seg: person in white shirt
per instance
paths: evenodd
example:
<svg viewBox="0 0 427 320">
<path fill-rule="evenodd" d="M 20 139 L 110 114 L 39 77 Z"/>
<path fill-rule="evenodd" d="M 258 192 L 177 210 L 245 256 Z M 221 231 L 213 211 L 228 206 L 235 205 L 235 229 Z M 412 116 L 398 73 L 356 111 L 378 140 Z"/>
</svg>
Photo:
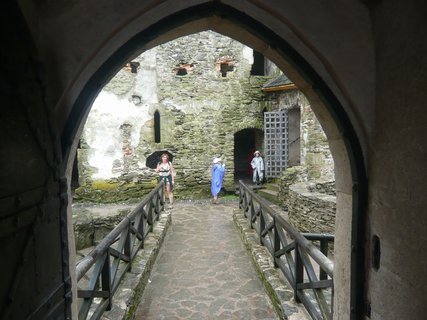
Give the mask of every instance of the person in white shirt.
<svg viewBox="0 0 427 320">
<path fill-rule="evenodd" d="M 259 151 L 258 150 L 254 152 L 254 157 L 251 162 L 251 166 L 253 169 L 253 184 L 262 184 L 264 176 L 264 162 Z"/>
<path fill-rule="evenodd" d="M 163 183 L 163 201 L 165 204 L 165 196 L 166 192 L 168 193 L 169 201 L 170 206 L 169 207 L 171 210 L 173 207 L 173 199 L 174 175 L 175 175 L 173 166 L 171 162 L 169 162 L 169 157 L 167 153 L 161 155 L 161 162 L 159 162 L 155 171 L 159 173 L 159 180 L 164 182 Z"/>
</svg>

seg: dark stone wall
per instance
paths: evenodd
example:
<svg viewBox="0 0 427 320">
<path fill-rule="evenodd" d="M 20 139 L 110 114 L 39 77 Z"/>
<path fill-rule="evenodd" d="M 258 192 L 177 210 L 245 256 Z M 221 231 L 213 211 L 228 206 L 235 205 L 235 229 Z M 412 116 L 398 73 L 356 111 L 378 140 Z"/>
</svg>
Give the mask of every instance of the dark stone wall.
<svg viewBox="0 0 427 320">
<path fill-rule="evenodd" d="M 2 1 L 0 7 L 0 35 L 1 39 L 0 56 L 1 63 L 0 82 L 0 97 L 2 104 L 0 111 L 0 125 L 2 136 L 0 143 L 0 251 L 2 252 L 0 298 L 0 314 L 2 319 L 38 319 L 42 318 L 63 319 L 69 315 L 70 300 L 63 297 L 70 297 L 71 283 L 69 275 L 66 216 L 67 198 L 67 184 L 61 169 L 61 152 L 58 142 L 59 135 L 55 133 L 49 118 L 51 108 L 46 104 L 45 97 L 46 85 L 43 81 L 43 71 L 37 57 L 37 52 L 20 12 L 14 1 Z"/>
</svg>

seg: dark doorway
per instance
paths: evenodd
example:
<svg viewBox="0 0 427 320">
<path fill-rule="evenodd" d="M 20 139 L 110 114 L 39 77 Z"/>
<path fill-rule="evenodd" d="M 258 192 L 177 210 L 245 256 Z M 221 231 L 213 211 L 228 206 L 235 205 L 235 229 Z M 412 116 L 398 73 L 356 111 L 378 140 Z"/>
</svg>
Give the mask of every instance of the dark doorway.
<svg viewBox="0 0 427 320">
<path fill-rule="evenodd" d="M 248 129 L 244 129 L 235 133 L 234 138 L 234 177 L 235 181 L 241 180 L 245 180 L 250 181 L 250 177 L 252 176 L 252 169 L 250 163 L 253 157 L 254 150 L 260 150 L 262 153 L 263 137 L 263 131 L 259 129 L 254 129 L 250 128 Z"/>
</svg>

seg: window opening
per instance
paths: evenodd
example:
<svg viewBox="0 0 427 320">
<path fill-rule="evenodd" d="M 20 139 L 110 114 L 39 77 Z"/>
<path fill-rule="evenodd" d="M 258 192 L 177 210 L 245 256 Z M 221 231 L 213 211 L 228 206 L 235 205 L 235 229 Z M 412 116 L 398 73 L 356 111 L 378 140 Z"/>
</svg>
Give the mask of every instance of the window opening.
<svg viewBox="0 0 427 320">
<path fill-rule="evenodd" d="M 222 77 L 226 77 L 227 76 L 227 72 L 230 72 L 234 70 L 234 67 L 231 65 L 227 63 L 221 63 L 220 68 L 220 70 Z"/>
<path fill-rule="evenodd" d="M 126 64 L 126 68 L 128 71 L 129 69 L 131 73 L 137 73 L 140 67 L 140 63 L 135 61 L 133 61 Z"/>
<path fill-rule="evenodd" d="M 263 55 L 259 52 L 254 50 L 253 53 L 253 59 L 254 59 L 251 70 L 251 75 L 259 76 L 263 76 L 265 75 L 264 64 L 265 60 Z"/>
<path fill-rule="evenodd" d="M 222 77 L 226 77 L 228 72 L 230 72 L 234 71 L 234 63 L 233 58 L 229 57 L 228 55 L 217 60 L 215 64 L 216 71 L 220 73 Z"/>
<path fill-rule="evenodd" d="M 173 70 L 173 73 L 177 76 L 184 76 L 190 73 L 193 69 L 194 64 L 185 63 L 181 63 L 177 65 L 176 66 Z"/>
<path fill-rule="evenodd" d="M 187 75 L 187 70 L 184 68 L 178 68 L 176 74 L 178 76 L 183 76 Z"/>
<path fill-rule="evenodd" d="M 161 139 L 160 122 L 160 114 L 158 110 L 156 110 L 154 114 L 154 137 L 155 143 L 160 143 Z"/>
</svg>

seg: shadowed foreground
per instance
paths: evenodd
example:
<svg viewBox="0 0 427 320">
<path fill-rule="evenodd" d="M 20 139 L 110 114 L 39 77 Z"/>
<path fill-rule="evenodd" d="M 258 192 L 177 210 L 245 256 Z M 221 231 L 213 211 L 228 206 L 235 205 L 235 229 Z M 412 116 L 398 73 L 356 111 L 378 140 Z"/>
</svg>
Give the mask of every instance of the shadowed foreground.
<svg viewBox="0 0 427 320">
<path fill-rule="evenodd" d="M 278 319 L 261 283 L 249 257 L 239 237 L 232 220 L 232 212 L 237 206 L 237 202 L 225 202 L 218 205 L 197 202 L 197 204 L 185 203 L 176 203 L 172 215 L 172 225 L 151 273 L 150 282 L 146 287 L 134 319 Z"/>
</svg>

